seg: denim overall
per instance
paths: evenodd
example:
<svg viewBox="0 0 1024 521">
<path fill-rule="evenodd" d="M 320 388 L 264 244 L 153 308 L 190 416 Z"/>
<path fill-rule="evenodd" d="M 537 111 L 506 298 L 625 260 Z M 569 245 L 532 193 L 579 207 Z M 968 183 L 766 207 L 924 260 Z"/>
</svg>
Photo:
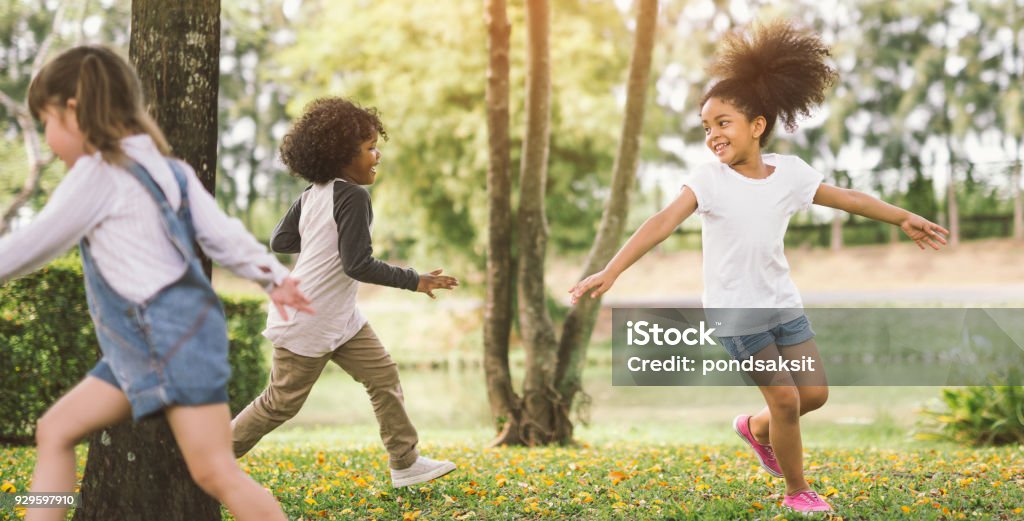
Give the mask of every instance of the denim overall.
<svg viewBox="0 0 1024 521">
<path fill-rule="evenodd" d="M 195 405 L 227 402 L 227 384 L 230 373 L 224 312 L 193 250 L 194 230 L 188 204 L 186 177 L 178 164 L 168 160 L 182 194 L 180 208 L 175 213 L 162 191 L 142 166 L 132 161 L 125 168 L 140 181 L 158 205 L 166 233 L 187 264 L 184 274 L 140 305 L 123 298 L 110 286 L 96 267 L 87 238 L 80 242 L 88 303 L 103 356 L 89 374 L 102 379 L 121 389 L 130 401 L 133 418 L 137 420 L 174 404 Z"/>
</svg>

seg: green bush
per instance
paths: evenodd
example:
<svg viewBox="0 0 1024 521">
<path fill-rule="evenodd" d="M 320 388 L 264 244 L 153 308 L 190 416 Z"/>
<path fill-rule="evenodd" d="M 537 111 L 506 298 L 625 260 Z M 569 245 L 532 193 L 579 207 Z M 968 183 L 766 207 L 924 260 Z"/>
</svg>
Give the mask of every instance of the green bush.
<svg viewBox="0 0 1024 521">
<path fill-rule="evenodd" d="M 261 348 L 264 338 L 261 333 L 265 326 L 267 313 L 264 309 L 264 300 L 247 297 L 220 295 L 226 313 L 229 344 L 229 361 L 232 368 L 232 375 L 229 382 L 228 391 L 232 416 L 238 413 L 254 398 L 261 392 L 268 382 L 268 374 L 265 357 Z"/>
<path fill-rule="evenodd" d="M 1024 443 L 1024 386 L 972 386 L 957 388 L 943 389 L 941 400 L 922 411 L 925 416 L 922 428 L 917 437 L 921 439 L 941 439 L 973 446 L 1020 444 Z"/>
<path fill-rule="evenodd" d="M 0 285 L 0 376 L 0 443 L 33 444 L 36 421 L 49 406 L 84 377 L 100 357 L 86 302 L 80 259 L 73 255 L 58 260 L 33 274 Z M 228 321 L 232 375 L 229 385 L 230 406 L 233 414 L 244 407 L 265 385 L 268 373 L 260 347 L 262 340 L 260 332 L 266 319 L 262 301 L 249 298 L 222 297 Z"/>
</svg>

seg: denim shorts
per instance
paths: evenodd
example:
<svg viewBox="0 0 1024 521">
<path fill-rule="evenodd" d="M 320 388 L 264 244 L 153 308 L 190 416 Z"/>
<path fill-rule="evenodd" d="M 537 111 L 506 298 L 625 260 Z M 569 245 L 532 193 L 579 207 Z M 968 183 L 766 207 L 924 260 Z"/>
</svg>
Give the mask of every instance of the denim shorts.
<svg viewBox="0 0 1024 521">
<path fill-rule="evenodd" d="M 745 335 L 718 337 L 719 342 L 723 345 L 732 358 L 738 360 L 744 360 L 754 355 L 773 343 L 780 347 L 792 346 L 814 338 L 815 334 L 806 315 L 776 326 L 764 332 Z"/>
</svg>

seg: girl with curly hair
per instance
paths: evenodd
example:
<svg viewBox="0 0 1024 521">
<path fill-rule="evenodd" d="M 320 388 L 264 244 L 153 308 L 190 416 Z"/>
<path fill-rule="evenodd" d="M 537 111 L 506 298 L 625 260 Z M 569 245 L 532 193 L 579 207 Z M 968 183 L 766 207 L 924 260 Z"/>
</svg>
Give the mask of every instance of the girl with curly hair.
<svg viewBox="0 0 1024 521">
<path fill-rule="evenodd" d="M 831 54 L 819 36 L 780 20 L 727 35 L 708 71 L 717 79 L 701 100 L 700 113 L 706 136 L 705 144 L 718 160 L 696 168 L 674 201 L 643 223 L 604 269 L 583 279 L 570 290 L 572 303 L 589 293 L 592 299 L 610 290 L 618 276 L 695 212 L 702 216 L 704 294 L 701 301 L 708 314 L 717 313 L 745 323 L 720 332 L 719 340 L 734 359 L 777 360 L 820 360 L 818 349 L 798 291 L 790 276 L 782 242 L 791 215 L 816 203 L 898 226 L 921 248 L 940 249 L 949 231 L 911 212 L 886 203 L 867 194 L 822 183 L 823 176 L 799 157 L 762 152 L 779 120 L 791 132 L 795 130 L 797 116 L 808 116 L 813 108 L 824 101 L 826 89 L 835 81 L 836 73 L 824 60 Z M 753 450 L 766 472 L 785 479 L 786 489 L 783 505 L 799 512 L 828 511 L 832 507 L 814 492 L 803 475 L 800 416 L 824 405 L 829 391 L 824 372 L 817 363 L 818 370 L 748 373 L 763 394 L 767 407 L 756 414 L 735 417 L 733 429 Z"/>
</svg>

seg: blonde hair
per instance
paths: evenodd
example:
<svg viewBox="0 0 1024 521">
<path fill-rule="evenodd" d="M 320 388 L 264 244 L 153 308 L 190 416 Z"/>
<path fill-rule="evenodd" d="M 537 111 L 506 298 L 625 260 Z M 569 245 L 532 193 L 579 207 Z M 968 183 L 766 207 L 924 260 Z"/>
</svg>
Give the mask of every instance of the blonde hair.
<svg viewBox="0 0 1024 521">
<path fill-rule="evenodd" d="M 129 135 L 143 133 L 150 136 L 162 154 L 170 155 L 170 148 L 161 130 L 145 109 L 141 83 L 133 67 L 116 53 L 103 46 L 86 45 L 73 48 L 62 53 L 45 65 L 32 80 L 28 92 L 28 104 L 33 117 L 39 121 L 41 113 L 51 106 L 64 111 L 70 98 L 76 100 L 75 116 L 86 142 L 100 152 L 107 163 L 120 164 L 126 159 L 119 140 Z"/>
</svg>

